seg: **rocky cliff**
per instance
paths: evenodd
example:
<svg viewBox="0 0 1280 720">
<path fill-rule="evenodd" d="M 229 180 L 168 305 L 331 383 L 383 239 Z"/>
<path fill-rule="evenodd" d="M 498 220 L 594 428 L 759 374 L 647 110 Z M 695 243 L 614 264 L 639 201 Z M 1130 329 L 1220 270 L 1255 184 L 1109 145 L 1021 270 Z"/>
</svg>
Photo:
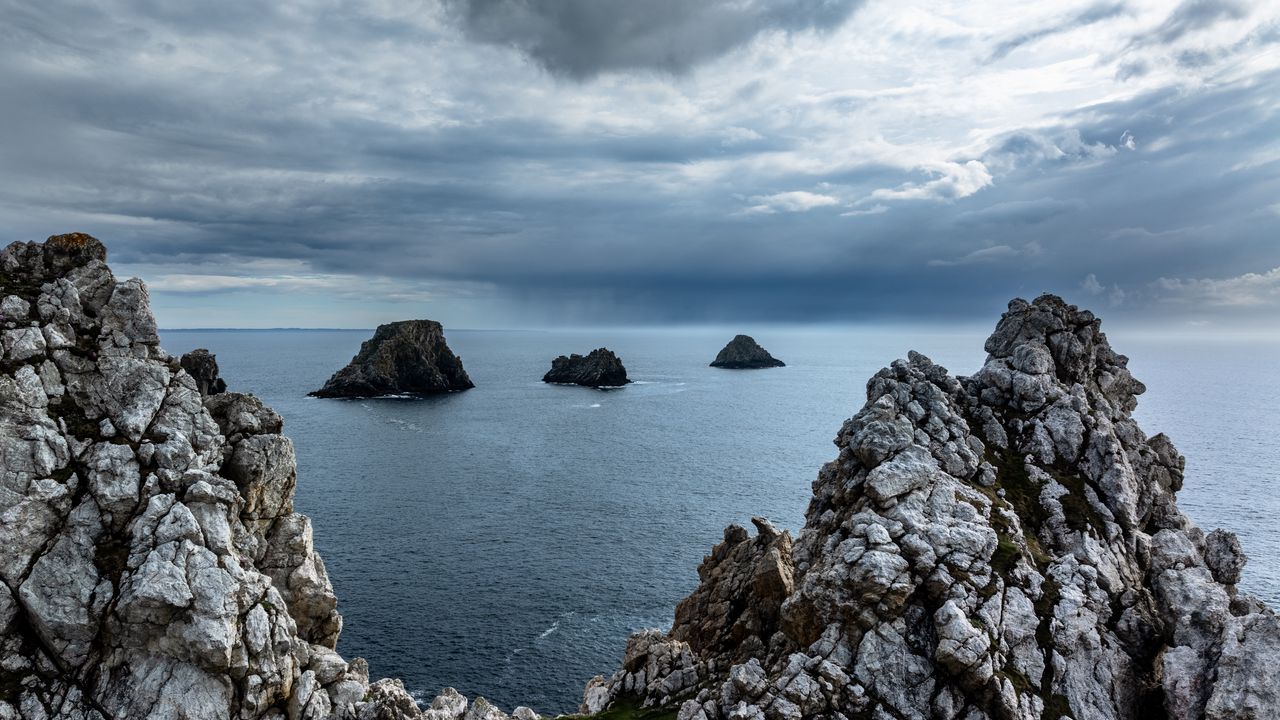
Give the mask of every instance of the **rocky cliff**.
<svg viewBox="0 0 1280 720">
<path fill-rule="evenodd" d="M 755 535 L 733 525 L 699 569 L 700 585 L 678 608 L 671 632 L 647 631 L 631 638 L 620 670 L 587 686 L 584 712 L 638 704 L 678 709 L 681 720 L 1088 718 L 1244 720 L 1280 717 L 1280 622 L 1262 603 L 1235 589 L 1246 560 L 1233 534 L 1199 531 L 1174 503 L 1183 481 L 1183 460 L 1165 436 L 1145 436 L 1130 416 L 1143 389 L 1109 345 L 1094 316 L 1046 295 L 1032 303 L 1014 301 L 987 343 L 988 361 L 972 378 L 957 378 L 917 353 L 882 370 L 868 383 L 868 403 L 839 430 L 837 457 L 819 472 L 805 526 L 795 538 L 757 517 Z M 395 679 L 369 683 L 367 664 L 335 653 L 341 618 L 307 518 L 292 511 L 296 461 L 280 417 L 251 395 L 227 391 L 204 395 L 193 376 L 160 347 L 144 284 L 113 277 L 100 242 L 78 233 L 0 250 L 0 720 L 154 718 L 505 720 L 505 715 L 479 697 L 473 703 L 447 688 L 423 711 Z M 531 710 L 516 708 L 518 720 L 537 720 Z"/>
<path fill-rule="evenodd" d="M 629 383 L 626 370 L 618 356 L 606 348 L 597 348 L 585 356 L 574 354 L 567 356 L 559 356 L 552 361 L 552 368 L 543 376 L 543 383 L 575 384 L 590 387 L 615 387 Z"/>
<path fill-rule="evenodd" d="M 0 252 L 0 581 L 0 719 L 225 718 L 352 718 L 392 720 L 419 716 L 418 708 L 398 681 L 370 682 L 364 660 L 345 661 L 334 651 L 342 622 L 323 562 L 314 550 L 310 520 L 294 512 L 295 457 L 279 416 L 251 395 L 226 391 L 203 398 L 195 379 L 160 346 L 144 283 L 112 276 L 102 244 L 85 234 L 54 236 L 44 243 L 14 243 Z M 447 693 L 438 698 L 433 720 L 494 719 L 493 709 Z"/>
<path fill-rule="evenodd" d="M 1130 416 L 1144 387 L 1126 369 L 1127 359 L 1112 350 L 1094 315 L 1046 295 L 1031 303 L 1015 299 L 986 343 L 987 361 L 973 377 L 958 378 L 915 352 L 876 374 L 867 385 L 867 403 L 835 437 L 839 455 L 818 473 L 804 526 L 795 539 L 759 520 L 757 536 L 733 526 L 699 568 L 700 586 L 679 606 L 671 632 L 648 631 L 631 637 L 621 670 L 587 685 L 582 710 L 594 713 L 620 700 L 679 709 L 679 720 L 795 720 L 808 717 L 910 719 L 1260 719 L 1280 717 L 1280 623 L 1273 612 L 1235 587 L 1246 560 L 1233 533 L 1200 531 L 1175 505 L 1185 465 L 1167 436 L 1146 436 Z"/>
<path fill-rule="evenodd" d="M 785 363 L 775 358 L 750 336 L 739 334 L 732 339 L 717 355 L 715 359 L 710 363 L 711 367 L 730 369 L 760 369 L 774 367 L 784 367 Z"/>
<path fill-rule="evenodd" d="M 426 395 L 463 390 L 474 387 L 460 360 L 447 345 L 441 324 L 431 320 L 408 320 L 379 325 L 371 339 L 364 342 L 357 354 L 348 365 L 337 372 L 319 389 L 309 394 L 319 397 L 372 397 L 388 395 Z"/>
</svg>

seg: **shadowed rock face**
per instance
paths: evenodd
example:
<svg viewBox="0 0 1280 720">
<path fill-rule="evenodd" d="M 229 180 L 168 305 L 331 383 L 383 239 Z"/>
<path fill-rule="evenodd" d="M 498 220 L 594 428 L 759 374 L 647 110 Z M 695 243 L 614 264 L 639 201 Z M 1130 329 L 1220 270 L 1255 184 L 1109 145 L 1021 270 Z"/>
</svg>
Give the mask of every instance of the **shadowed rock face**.
<svg viewBox="0 0 1280 720">
<path fill-rule="evenodd" d="M 218 394 L 226 391 L 226 384 L 219 376 L 219 371 L 215 355 L 204 348 L 198 348 L 182 355 L 180 359 L 181 366 L 195 381 L 201 394 L 205 396 Z"/>
<path fill-rule="evenodd" d="M 711 367 L 730 369 L 758 369 L 774 367 L 784 367 L 785 363 L 773 357 L 750 336 L 740 334 L 728 343 L 718 354 L 714 361 L 710 363 Z"/>
<path fill-rule="evenodd" d="M 312 396 L 333 398 L 350 397 L 372 397 L 397 394 L 426 395 L 463 390 L 474 387 L 459 358 L 452 353 L 445 340 L 442 327 L 438 322 L 427 320 L 409 320 L 380 325 L 370 340 L 364 342 L 351 363 L 333 375 L 321 389 L 311 392 Z"/>
<path fill-rule="evenodd" d="M 632 636 L 621 670 L 588 683 L 582 709 L 594 712 L 628 695 L 654 705 L 679 706 L 680 720 L 791 720 L 813 717 L 986 720 L 1083 718 L 1211 720 L 1280 718 L 1280 620 L 1259 601 L 1235 588 L 1246 560 L 1233 533 L 1200 531 L 1177 507 L 1174 494 L 1182 487 L 1184 462 L 1166 436 L 1147 437 L 1130 416 L 1144 387 L 1127 371 L 1127 358 L 1113 351 L 1094 316 L 1049 295 L 1032 302 L 1013 300 L 986 345 L 988 360 L 971 378 L 957 378 L 916 352 L 878 372 L 867 385 L 867 404 L 839 430 L 836 456 L 818 475 L 803 529 L 795 540 L 764 525 L 754 539 L 734 526 L 699 569 L 700 586 L 679 606 L 671 632 L 649 631 Z"/>
<path fill-rule="evenodd" d="M 607 387 L 620 386 L 629 383 L 625 368 L 617 355 L 605 348 L 598 348 L 585 356 L 574 354 L 567 356 L 559 356 L 552 361 L 552 368 L 543 376 L 543 382 L 554 383 L 574 384 L 591 387 Z"/>
</svg>

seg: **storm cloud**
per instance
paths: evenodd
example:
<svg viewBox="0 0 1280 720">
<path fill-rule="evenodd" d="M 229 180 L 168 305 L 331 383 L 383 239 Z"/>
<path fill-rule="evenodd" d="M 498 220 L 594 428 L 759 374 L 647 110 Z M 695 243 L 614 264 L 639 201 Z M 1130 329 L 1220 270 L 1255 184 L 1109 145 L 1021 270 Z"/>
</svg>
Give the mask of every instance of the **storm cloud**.
<svg viewBox="0 0 1280 720">
<path fill-rule="evenodd" d="M 682 74 L 698 64 L 720 56 L 764 33 L 833 29 L 846 21 L 863 0 L 744 0 L 733 2 L 662 0 L 447 0 L 446 6 L 472 39 L 517 48 L 553 72 L 581 79 L 610 71 L 645 69 Z"/>
<path fill-rule="evenodd" d="M 364 326 L 409 315 L 435 317 L 455 327 L 582 323 L 990 318 L 1012 296 L 1054 291 L 1140 319 L 1278 317 L 1273 270 L 1280 266 L 1280 121 L 1276 7 L 1261 2 L 1218 9 L 1133 0 L 1123 6 L 1081 2 L 1030 12 L 1020 3 L 614 3 L 454 2 L 407 6 L 304 0 L 267 6 L 233 0 L 206 7 L 117 0 L 86 6 L 0 0 L 0 241 L 81 229 L 107 240 L 117 270 L 149 278 L 161 322 L 167 326 L 256 325 Z"/>
</svg>

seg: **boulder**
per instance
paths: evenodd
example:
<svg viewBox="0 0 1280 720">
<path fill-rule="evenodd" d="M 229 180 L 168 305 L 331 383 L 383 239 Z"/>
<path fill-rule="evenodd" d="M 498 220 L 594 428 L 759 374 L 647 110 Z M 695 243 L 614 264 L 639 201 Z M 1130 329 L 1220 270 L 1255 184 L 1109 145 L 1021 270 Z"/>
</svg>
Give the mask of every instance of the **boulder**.
<svg viewBox="0 0 1280 720">
<path fill-rule="evenodd" d="M 198 348 L 182 355 L 180 359 L 180 365 L 195 381 L 202 396 L 216 395 L 225 392 L 227 388 L 226 384 L 219 376 L 219 371 L 215 355 L 205 348 Z"/>
<path fill-rule="evenodd" d="M 727 369 L 758 369 L 774 367 L 784 367 L 785 363 L 775 358 L 750 336 L 739 334 L 732 339 L 718 354 L 710 366 Z"/>
<path fill-rule="evenodd" d="M 409 320 L 380 325 L 370 340 L 365 341 L 351 362 L 332 376 L 321 389 L 308 393 L 313 396 L 327 398 L 346 398 L 400 395 L 420 396 L 465 390 L 474 387 L 459 358 L 448 347 L 440 323 L 428 320 Z"/>
</svg>

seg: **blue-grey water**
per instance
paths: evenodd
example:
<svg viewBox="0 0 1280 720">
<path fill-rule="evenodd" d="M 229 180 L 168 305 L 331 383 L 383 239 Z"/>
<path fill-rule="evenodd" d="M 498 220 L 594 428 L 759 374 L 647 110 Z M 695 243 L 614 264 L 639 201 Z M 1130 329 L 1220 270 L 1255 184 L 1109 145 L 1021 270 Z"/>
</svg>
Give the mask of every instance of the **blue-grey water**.
<svg viewBox="0 0 1280 720">
<path fill-rule="evenodd" d="M 852 329 L 759 329 L 754 336 L 789 366 L 765 371 L 724 371 L 706 367 L 717 351 L 737 330 L 447 331 L 477 388 L 428 400 L 321 401 L 304 395 L 349 361 L 369 331 L 165 331 L 163 344 L 174 354 L 204 346 L 214 351 L 230 388 L 255 393 L 281 413 L 299 456 L 298 509 L 310 516 L 346 621 L 339 650 L 368 659 L 374 677 L 402 677 L 413 692 L 428 697 L 446 684 L 510 707 L 524 703 L 543 713 L 572 711 L 588 678 L 615 670 L 630 631 L 669 625 L 675 603 L 696 585 L 696 566 L 728 525 L 761 514 L 788 528 L 799 528 L 817 469 L 835 454 L 831 441 L 841 422 L 863 405 L 865 382 L 878 368 L 916 348 L 961 375 L 979 368 L 986 328 L 941 332 Z M 1280 343 L 1265 340 L 1128 337 L 1111 331 L 1112 344 L 1132 357 L 1131 368 L 1149 387 L 1137 413 L 1147 433 L 1167 432 L 1187 457 L 1188 475 L 1179 503 L 1202 528 L 1225 527 L 1238 532 L 1252 559 L 1242 586 L 1280 607 L 1280 497 L 1272 482 L 1279 463 Z M 555 354 L 587 351 L 603 344 L 619 353 L 636 383 L 614 392 L 544 384 L 539 381 Z"/>
</svg>

